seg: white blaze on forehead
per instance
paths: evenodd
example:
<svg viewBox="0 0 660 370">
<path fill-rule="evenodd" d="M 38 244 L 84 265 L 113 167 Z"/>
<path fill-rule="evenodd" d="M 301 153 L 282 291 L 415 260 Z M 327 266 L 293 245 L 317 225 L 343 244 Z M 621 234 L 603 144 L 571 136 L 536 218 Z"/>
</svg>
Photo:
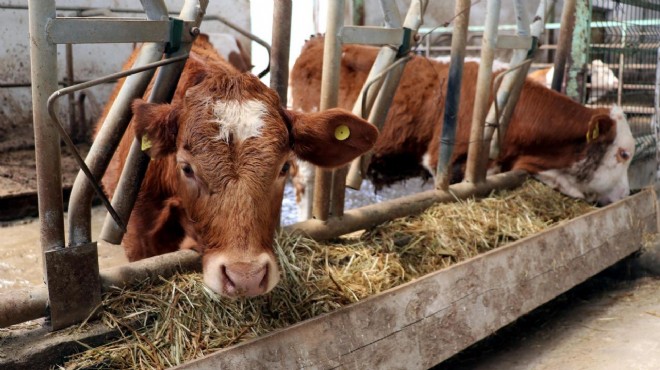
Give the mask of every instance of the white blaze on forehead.
<svg viewBox="0 0 660 370">
<path fill-rule="evenodd" d="M 212 107 L 213 113 L 213 121 L 219 125 L 219 132 L 218 139 L 228 142 L 231 134 L 234 140 L 241 141 L 251 137 L 257 137 L 261 135 L 261 130 L 264 124 L 262 117 L 266 113 L 267 109 L 262 102 L 255 100 L 248 100 L 240 102 L 235 100 L 227 101 L 219 100 L 214 102 Z"/>
</svg>

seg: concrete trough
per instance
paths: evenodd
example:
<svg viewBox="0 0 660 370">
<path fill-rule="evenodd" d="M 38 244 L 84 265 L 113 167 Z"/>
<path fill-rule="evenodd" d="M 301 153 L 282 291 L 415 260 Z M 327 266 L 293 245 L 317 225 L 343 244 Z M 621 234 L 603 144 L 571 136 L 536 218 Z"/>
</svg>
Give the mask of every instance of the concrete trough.
<svg viewBox="0 0 660 370">
<path fill-rule="evenodd" d="M 658 232 L 656 192 L 648 189 L 614 204 L 562 223 L 539 233 L 436 272 L 341 309 L 217 352 L 179 367 L 183 369 L 230 368 L 311 368 L 360 367 L 422 369 L 428 368 L 452 356 L 640 249 L 645 238 Z M 37 329 L 41 334 L 20 335 L 1 344 L 13 355 L 0 358 L 0 367 L 23 368 L 47 368 L 68 355 L 83 349 L 82 343 L 94 346 L 117 335 L 112 330 L 97 322 L 80 334 L 44 335 L 44 329 Z"/>
</svg>

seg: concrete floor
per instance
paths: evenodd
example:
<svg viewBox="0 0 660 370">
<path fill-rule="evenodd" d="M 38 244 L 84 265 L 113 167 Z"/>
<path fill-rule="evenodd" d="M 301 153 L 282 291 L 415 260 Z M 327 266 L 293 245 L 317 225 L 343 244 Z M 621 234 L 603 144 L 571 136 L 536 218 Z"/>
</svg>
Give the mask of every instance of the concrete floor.
<svg viewBox="0 0 660 370">
<path fill-rule="evenodd" d="M 646 277 L 630 280 L 623 278 L 619 272 L 613 275 L 607 273 L 593 278 L 515 322 L 436 367 L 435 370 L 457 370 L 461 369 L 488 370 L 553 370 L 557 369 L 568 370 L 649 370 L 660 369 L 660 277 Z"/>
</svg>

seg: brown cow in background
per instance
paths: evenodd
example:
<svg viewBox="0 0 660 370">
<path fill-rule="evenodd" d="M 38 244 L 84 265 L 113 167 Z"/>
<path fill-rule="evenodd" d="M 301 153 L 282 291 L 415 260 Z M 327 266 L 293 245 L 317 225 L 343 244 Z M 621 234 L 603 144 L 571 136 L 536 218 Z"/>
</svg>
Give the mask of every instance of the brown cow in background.
<svg viewBox="0 0 660 370">
<path fill-rule="evenodd" d="M 576 103 L 564 96 L 531 81 L 525 81 L 521 96 L 511 120 L 500 156 L 489 164 L 491 173 L 516 169 L 526 170 L 545 183 L 570 196 L 606 204 L 620 199 L 629 193 L 627 170 L 634 152 L 634 141 L 623 112 L 616 106 L 611 109 L 590 109 Z M 386 122 L 376 144 L 367 175 L 377 188 L 412 177 L 433 175 L 435 171 L 444 107 L 444 97 L 450 64 L 415 56 L 408 62 L 388 114 Z M 317 111 L 319 102 L 324 38 L 316 37 L 306 43 L 291 73 L 291 87 L 294 109 L 309 112 Z M 378 52 L 377 48 L 354 45 L 345 45 L 342 52 L 339 94 L 339 106 L 348 109 L 352 107 Z M 463 179 L 476 86 L 478 62 L 465 61 L 455 147 L 451 161 L 454 174 L 452 183 Z"/>
<path fill-rule="evenodd" d="M 128 258 L 132 261 L 176 250 L 182 247 L 195 249 L 203 254 L 204 282 L 217 293 L 231 297 L 259 295 L 270 291 L 279 281 L 279 271 L 272 245 L 290 159 L 294 155 L 323 167 L 341 166 L 372 147 L 377 137 L 377 130 L 363 120 L 339 109 L 318 113 L 291 112 L 282 108 L 277 94 L 252 75 L 239 72 L 221 58 L 206 38 L 200 37 L 194 44 L 171 104 L 152 104 L 138 99 L 133 105 L 133 118 L 128 130 L 135 135 L 125 135 L 103 181 L 106 191 L 113 194 L 132 141 L 136 137 L 149 144 L 148 154 L 152 159 L 134 207 L 123 243 Z M 350 136 L 342 141 L 333 134 L 340 124 L 350 130 Z"/>
</svg>

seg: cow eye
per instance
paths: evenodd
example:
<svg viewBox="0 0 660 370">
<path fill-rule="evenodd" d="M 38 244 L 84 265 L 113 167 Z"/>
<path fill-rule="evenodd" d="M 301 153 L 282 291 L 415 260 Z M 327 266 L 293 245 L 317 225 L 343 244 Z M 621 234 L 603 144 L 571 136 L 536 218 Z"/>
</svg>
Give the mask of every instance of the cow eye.
<svg viewBox="0 0 660 370">
<path fill-rule="evenodd" d="M 280 176 L 283 176 L 287 174 L 290 168 L 290 162 L 286 161 L 288 162 L 285 162 L 280 172 Z"/>
<path fill-rule="evenodd" d="M 194 176 L 194 172 L 192 167 L 191 165 L 187 163 L 183 163 L 181 167 L 182 170 L 186 177 L 192 178 Z"/>
<path fill-rule="evenodd" d="M 627 161 L 630 157 L 630 153 L 627 151 L 623 149 L 620 149 L 618 155 L 619 153 L 620 158 L 625 161 L 626 159 Z"/>
</svg>

